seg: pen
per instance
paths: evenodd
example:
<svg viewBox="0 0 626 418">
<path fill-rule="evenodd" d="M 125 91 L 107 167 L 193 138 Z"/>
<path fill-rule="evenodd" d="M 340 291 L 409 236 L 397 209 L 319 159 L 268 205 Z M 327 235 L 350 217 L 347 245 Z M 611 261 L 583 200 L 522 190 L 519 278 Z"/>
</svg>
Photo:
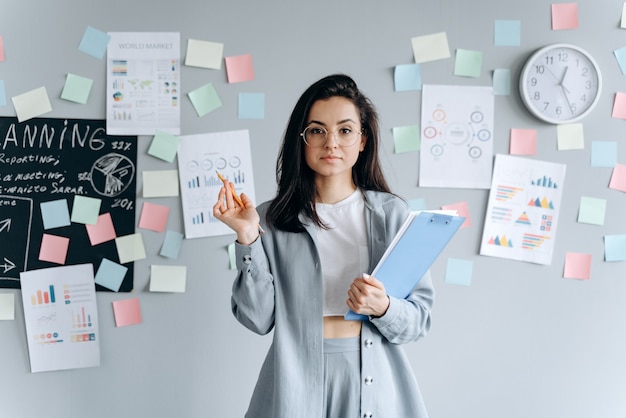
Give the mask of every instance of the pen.
<svg viewBox="0 0 626 418">
<path fill-rule="evenodd" d="M 229 181 L 230 190 L 233 197 L 237 204 L 243 209 L 245 209 L 245 206 L 240 198 L 237 194 L 233 186 L 232 186 Z M 226 180 L 217 170 L 216 173 L 220 181 L 225 182 Z M 259 233 L 264 234 L 265 232 L 259 223 L 258 225 Z"/>
</svg>

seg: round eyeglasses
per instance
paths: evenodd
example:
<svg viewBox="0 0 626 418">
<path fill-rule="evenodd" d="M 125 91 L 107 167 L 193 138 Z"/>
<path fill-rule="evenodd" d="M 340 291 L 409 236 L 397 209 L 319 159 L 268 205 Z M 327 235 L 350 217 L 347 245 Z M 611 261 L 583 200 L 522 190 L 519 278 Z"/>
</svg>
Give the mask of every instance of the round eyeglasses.
<svg viewBox="0 0 626 418">
<path fill-rule="evenodd" d="M 325 128 L 317 126 L 308 126 L 300 135 L 304 140 L 307 145 L 314 148 L 321 147 L 327 142 L 330 132 L 325 129 Z M 358 131 L 349 127 L 343 127 L 335 131 L 332 132 L 339 146 L 346 147 L 354 145 L 363 133 L 362 129 Z"/>
</svg>

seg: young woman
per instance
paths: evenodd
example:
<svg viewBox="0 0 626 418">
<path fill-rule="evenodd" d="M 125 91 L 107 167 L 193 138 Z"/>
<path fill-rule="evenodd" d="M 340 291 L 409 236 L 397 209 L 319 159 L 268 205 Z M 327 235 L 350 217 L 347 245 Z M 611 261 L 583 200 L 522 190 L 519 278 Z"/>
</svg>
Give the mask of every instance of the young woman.
<svg viewBox="0 0 626 418">
<path fill-rule="evenodd" d="M 387 296 L 383 283 L 364 273 L 372 271 L 409 213 L 407 204 L 389 191 L 378 158 L 379 134 L 378 116 L 369 99 L 365 97 L 351 78 L 345 75 L 332 75 L 315 82 L 300 97 L 290 117 L 278 158 L 276 172 L 278 190 L 275 198 L 255 208 L 246 194 L 241 194 L 242 208 L 231 194 L 232 183 L 225 180 L 213 209 L 214 215 L 237 233 L 236 258 L 239 271 L 232 290 L 232 309 L 235 316 L 244 326 L 259 334 L 266 334 L 273 330 L 273 342 L 262 367 L 246 418 L 355 418 L 359 417 L 418 418 L 428 417 L 413 372 L 400 344 L 418 340 L 429 331 L 434 292 L 430 274 L 426 274 L 405 300 Z M 365 321 L 348 321 L 343 318 L 348 309 L 367 316 Z M 266 231 L 259 235 L 259 225 Z"/>
</svg>

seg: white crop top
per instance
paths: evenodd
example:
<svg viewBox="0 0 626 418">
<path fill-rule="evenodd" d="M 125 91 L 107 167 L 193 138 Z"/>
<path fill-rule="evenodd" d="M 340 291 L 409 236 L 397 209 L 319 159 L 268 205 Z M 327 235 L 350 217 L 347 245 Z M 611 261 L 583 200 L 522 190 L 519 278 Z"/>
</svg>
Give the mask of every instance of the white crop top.
<svg viewBox="0 0 626 418">
<path fill-rule="evenodd" d="M 316 210 L 320 218 L 330 229 L 317 228 L 318 251 L 320 256 L 323 280 L 323 316 L 342 316 L 349 310 L 346 302 L 348 289 L 353 280 L 367 272 L 369 265 L 369 258 L 365 220 L 365 209 L 363 197 L 359 189 L 345 199 L 334 204 L 316 203 Z"/>
</svg>

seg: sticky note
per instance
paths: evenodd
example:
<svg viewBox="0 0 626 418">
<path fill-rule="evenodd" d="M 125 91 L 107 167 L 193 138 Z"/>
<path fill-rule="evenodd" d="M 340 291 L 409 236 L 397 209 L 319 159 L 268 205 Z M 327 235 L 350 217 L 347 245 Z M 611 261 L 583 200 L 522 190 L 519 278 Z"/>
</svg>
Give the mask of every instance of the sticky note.
<svg viewBox="0 0 626 418">
<path fill-rule="evenodd" d="M 590 278 L 591 264 L 592 258 L 591 254 L 576 253 L 572 252 L 567 252 L 565 262 L 563 277 L 567 278 L 587 280 Z"/>
<path fill-rule="evenodd" d="M 186 278 L 187 270 L 185 266 L 155 265 L 151 265 L 150 285 L 149 290 L 152 292 L 165 292 L 184 293 L 186 286 Z"/>
<path fill-rule="evenodd" d="M 87 224 L 85 225 L 86 229 L 91 245 L 93 246 L 116 239 L 116 234 L 110 213 L 105 213 L 98 216 L 97 220 L 95 225 Z"/>
<path fill-rule="evenodd" d="M 265 93 L 239 93 L 238 108 L 238 115 L 239 119 L 265 119 Z"/>
<path fill-rule="evenodd" d="M 67 226 L 71 224 L 68 207 L 66 199 L 59 199 L 54 201 L 42 202 L 40 205 L 44 230 Z"/>
<path fill-rule="evenodd" d="M 108 46 L 111 36 L 95 28 L 88 26 L 85 31 L 79 45 L 78 49 L 82 52 L 99 59 L 103 58 Z"/>
<path fill-rule="evenodd" d="M 551 5 L 552 19 L 552 30 L 561 30 L 574 29 L 578 28 L 578 10 L 577 3 L 557 3 Z"/>
<path fill-rule="evenodd" d="M 230 265 L 230 270 L 235 270 L 237 269 L 236 264 L 236 247 L 234 243 L 232 243 L 228 245 L 228 250 Z"/>
<path fill-rule="evenodd" d="M 4 45 L 3 38 L 4 37 L 0 36 L 0 62 L 3 62 L 5 59 Z"/>
<path fill-rule="evenodd" d="M 510 95 L 511 89 L 511 73 L 509 69 L 495 69 L 493 73 L 492 85 L 493 89 L 493 95 L 499 95 L 506 96 Z"/>
<path fill-rule="evenodd" d="M 40 87 L 17 96 L 12 97 L 12 100 L 17 116 L 19 122 L 25 121 L 52 111 L 52 107 L 45 87 Z"/>
<path fill-rule="evenodd" d="M 179 256 L 183 241 L 184 235 L 178 232 L 167 230 L 165 234 L 164 240 L 160 252 L 161 256 L 173 259 L 177 259 Z"/>
<path fill-rule="evenodd" d="M 626 29 L 626 2 L 625 2 L 622 7 L 622 10 L 620 24 L 620 28 L 624 29 L 625 27 Z"/>
<path fill-rule="evenodd" d="M 6 104 L 6 93 L 5 84 L 4 80 L 0 80 L 0 106 L 5 106 Z"/>
<path fill-rule="evenodd" d="M 591 167 L 608 167 L 613 168 L 617 163 L 617 142 L 613 141 L 593 141 L 591 145 Z"/>
<path fill-rule="evenodd" d="M 617 92 L 615 95 L 612 112 L 612 117 L 619 119 L 626 119 L 626 93 L 622 92 Z"/>
<path fill-rule="evenodd" d="M 425 210 L 426 208 L 426 203 L 424 198 L 418 198 L 414 199 L 410 199 L 408 202 L 409 208 L 413 211 L 418 211 Z"/>
<path fill-rule="evenodd" d="M 161 232 L 165 231 L 166 226 L 169 213 L 169 207 L 148 202 L 143 202 L 142 209 L 138 226 L 141 228 Z"/>
<path fill-rule="evenodd" d="M 394 141 L 394 147 L 395 153 L 402 153 L 406 152 L 419 151 L 420 147 L 420 140 L 421 136 L 419 126 L 417 125 L 412 125 L 408 126 L 396 127 L 392 129 Z"/>
<path fill-rule="evenodd" d="M 482 65 L 482 53 L 483 52 L 463 49 L 457 49 L 455 62 L 454 73 L 455 76 L 473 77 L 480 77 Z"/>
<path fill-rule="evenodd" d="M 578 222 L 597 225 L 602 225 L 604 224 L 607 201 L 605 199 L 593 198 L 594 197 L 581 196 L 578 217 Z"/>
<path fill-rule="evenodd" d="M 148 150 L 148 154 L 168 162 L 173 162 L 177 154 L 180 142 L 180 138 L 172 134 L 161 131 L 157 131 L 152 140 Z"/>
<path fill-rule="evenodd" d="M 65 264 L 70 238 L 43 233 L 38 260 L 45 261 L 63 265 Z"/>
<path fill-rule="evenodd" d="M 15 295 L 12 293 L 0 293 L 0 320 L 15 320 Z"/>
<path fill-rule="evenodd" d="M 584 140 L 583 123 L 571 123 L 569 124 L 561 124 L 557 126 L 557 145 L 559 150 L 571 150 L 584 149 Z"/>
<path fill-rule="evenodd" d="M 66 80 L 61 94 L 61 98 L 70 101 L 83 104 L 86 104 L 93 84 L 93 80 L 73 74 L 67 73 Z"/>
<path fill-rule="evenodd" d="M 411 40 L 412 47 L 415 63 L 423 63 L 448 58 L 451 56 L 446 32 L 440 32 L 427 35 L 413 37 Z"/>
<path fill-rule="evenodd" d="M 623 75 L 626 74 L 626 47 L 623 47 L 613 51 L 615 57 L 617 61 L 621 71 Z"/>
<path fill-rule="evenodd" d="M 519 46 L 521 42 L 521 24 L 520 20 L 496 20 L 494 23 L 494 46 Z"/>
<path fill-rule="evenodd" d="M 464 202 L 460 202 L 441 206 L 441 209 L 446 210 L 456 210 L 459 217 L 460 216 L 465 217 L 465 220 L 461 226 L 460 229 L 466 228 L 471 226 L 471 221 L 470 214 L 467 201 L 462 201 Z"/>
<path fill-rule="evenodd" d="M 75 195 L 74 197 L 71 218 L 71 222 L 95 225 L 97 222 L 101 205 L 101 199 L 79 195 Z"/>
<path fill-rule="evenodd" d="M 622 164 L 616 164 L 613 169 L 613 170 L 609 184 L 609 188 L 620 191 L 626 192 L 626 165 Z"/>
<path fill-rule="evenodd" d="M 198 116 L 201 117 L 209 113 L 222 106 L 222 103 L 212 82 L 205 85 L 188 93 L 190 99 Z"/>
<path fill-rule="evenodd" d="M 609 262 L 616 261 L 626 261 L 626 234 L 617 234 L 613 235 L 604 235 L 605 253 L 605 261 Z"/>
<path fill-rule="evenodd" d="M 536 129 L 524 129 L 512 128 L 510 134 L 510 155 L 536 155 L 537 133 Z"/>
<path fill-rule="evenodd" d="M 447 265 L 445 277 L 445 282 L 449 284 L 468 286 L 470 286 L 471 282 L 473 267 L 473 262 L 470 260 L 466 260 L 451 258 L 447 259 Z"/>
<path fill-rule="evenodd" d="M 103 257 L 95 277 L 95 283 L 112 291 L 118 292 L 120 288 L 128 269 L 128 268 Z"/>
<path fill-rule="evenodd" d="M 138 233 L 135 233 L 115 238 L 115 240 L 119 261 L 122 264 L 139 260 L 146 258 L 146 254 L 142 236 Z"/>
<path fill-rule="evenodd" d="M 252 56 L 249 54 L 226 57 L 225 60 L 228 83 L 235 83 L 254 80 L 254 73 L 252 60 Z"/>
<path fill-rule="evenodd" d="M 143 185 L 143 198 L 162 197 L 174 197 L 179 195 L 179 191 L 178 170 L 159 170 L 157 171 L 143 171 L 142 175 Z"/>
<path fill-rule="evenodd" d="M 394 70 L 394 87 L 395 91 L 417 91 L 422 89 L 421 69 L 420 64 L 415 63 L 413 64 L 405 64 L 397 65 Z"/>
<path fill-rule="evenodd" d="M 188 39 L 187 50 L 186 52 L 185 65 L 210 69 L 221 69 L 221 64 L 222 62 L 224 43 L 213 42 L 193 39 Z"/>
<path fill-rule="evenodd" d="M 131 325 L 142 324 L 142 317 L 140 307 L 140 303 L 138 298 L 131 298 L 112 302 L 116 327 L 121 327 Z"/>
</svg>

